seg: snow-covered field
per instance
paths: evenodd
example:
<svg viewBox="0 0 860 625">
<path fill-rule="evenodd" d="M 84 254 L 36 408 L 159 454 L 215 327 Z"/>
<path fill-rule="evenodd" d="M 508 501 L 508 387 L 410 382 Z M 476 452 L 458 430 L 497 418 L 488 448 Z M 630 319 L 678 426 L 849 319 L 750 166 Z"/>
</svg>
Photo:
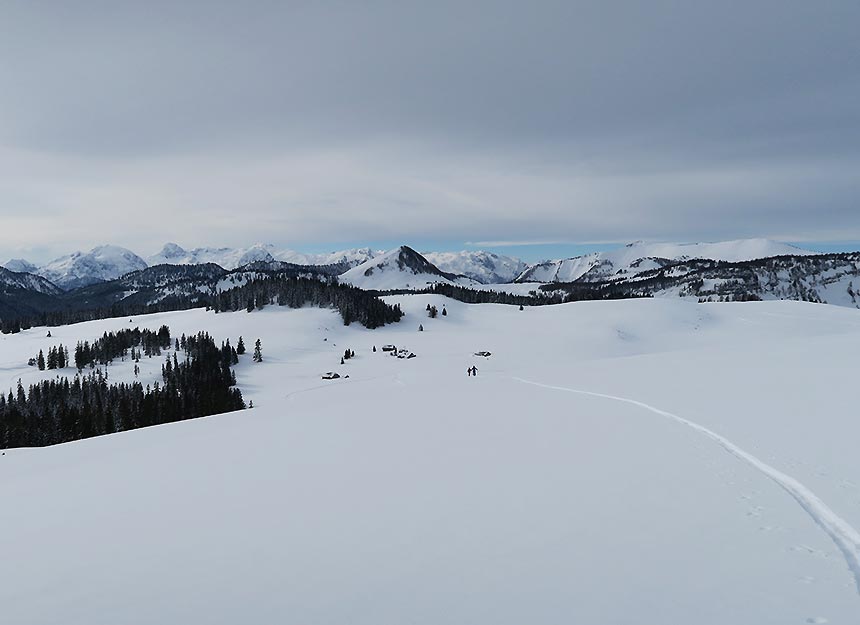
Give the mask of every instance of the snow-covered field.
<svg viewBox="0 0 860 625">
<path fill-rule="evenodd" d="M 0 622 L 13 624 L 274 623 L 360 625 L 446 623 L 767 624 L 860 623 L 860 431 L 856 389 L 860 348 L 860 313 L 852 309 L 785 301 L 700 305 L 676 299 L 587 302 L 539 308 L 463 304 L 433 296 L 396 296 L 407 315 L 401 323 L 374 331 L 342 326 L 336 312 L 280 309 L 217 314 L 196 310 L 65 326 L 0 337 L 0 389 L 57 374 L 26 367 L 27 358 L 53 345 L 95 339 L 108 329 L 169 325 L 174 336 L 206 329 L 218 340 L 262 338 L 264 363 L 254 364 L 246 354 L 237 369 L 238 384 L 255 409 L 40 449 L 15 449 L 0 457 Z M 418 358 L 403 361 L 371 350 L 389 343 L 412 350 Z M 162 360 L 142 360 L 142 379 L 156 381 Z M 110 367 L 111 382 L 134 377 L 128 361 Z M 423 312 L 428 302 L 449 313 L 431 321 Z M 350 378 L 324 382 L 319 375 L 332 369 Z M 349 347 L 358 356 L 341 367 L 340 356 Z M 465 376 L 471 364 L 479 368 L 477 379 Z"/>
</svg>

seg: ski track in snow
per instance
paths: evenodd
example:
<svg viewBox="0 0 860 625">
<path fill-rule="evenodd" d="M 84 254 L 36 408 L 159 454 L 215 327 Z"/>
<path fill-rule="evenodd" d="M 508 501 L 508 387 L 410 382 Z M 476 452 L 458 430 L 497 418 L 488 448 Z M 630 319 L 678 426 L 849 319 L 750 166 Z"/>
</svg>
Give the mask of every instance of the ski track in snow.
<svg viewBox="0 0 860 625">
<path fill-rule="evenodd" d="M 705 427 L 674 414 L 636 400 L 612 395 L 545 384 L 513 376 L 515 381 L 543 388 L 602 398 L 634 405 L 682 424 L 704 435 L 717 443 L 732 455 L 744 461 L 769 478 L 791 495 L 820 528 L 828 535 L 842 553 L 853 576 L 858 595 L 860 592 L 860 532 L 839 516 L 812 491 L 794 478 L 780 471 L 739 447 L 724 437 Z"/>
</svg>

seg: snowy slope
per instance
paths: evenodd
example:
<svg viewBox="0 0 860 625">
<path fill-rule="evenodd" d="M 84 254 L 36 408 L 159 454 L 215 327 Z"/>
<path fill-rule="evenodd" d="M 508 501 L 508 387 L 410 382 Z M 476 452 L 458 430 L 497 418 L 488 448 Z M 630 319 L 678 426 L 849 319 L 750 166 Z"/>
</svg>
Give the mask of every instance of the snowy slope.
<svg viewBox="0 0 860 625">
<path fill-rule="evenodd" d="M 61 293 L 61 289 L 46 279 L 31 273 L 18 272 L 10 270 L 6 268 L 0 267 L 0 290 L 19 289 L 40 293 L 54 295 Z"/>
<path fill-rule="evenodd" d="M 103 245 L 92 249 L 88 253 L 78 252 L 57 259 L 40 268 L 38 274 L 66 290 L 110 280 L 117 278 L 130 272 L 146 268 L 148 263 L 129 250 L 121 247 L 109 245 Z"/>
<path fill-rule="evenodd" d="M 264 363 L 243 356 L 236 375 L 252 410 L 34 450 L 12 450 L 0 457 L 0 595 L 4 621 L 18 625 L 271 622 L 368 624 L 587 623 L 688 625 L 854 623 L 860 613 L 856 532 L 860 524 L 860 424 L 851 390 L 855 384 L 860 318 L 855 310 L 791 302 L 695 305 L 675 299 L 590 302 L 540 308 L 465 305 L 434 296 L 397 296 L 407 315 L 402 323 L 375 331 L 343 326 L 333 311 L 268 309 L 250 314 L 191 311 L 135 318 L 142 328 L 168 324 L 175 335 L 206 329 L 217 339 L 262 338 Z M 25 366 L 26 358 L 60 341 L 68 345 L 128 326 L 126 318 L 54 328 L 52 340 L 39 328 L 0 338 L 0 389 L 56 375 Z M 371 350 L 387 342 L 408 347 L 419 356 L 405 362 Z M 143 383 L 158 381 L 161 359 L 141 360 Z M 132 379 L 129 362 L 110 367 L 111 381 Z M 429 321 L 423 311 L 427 304 L 445 305 L 449 315 Z M 323 383 L 319 374 L 334 369 L 351 378 Z M 346 347 L 358 357 L 341 366 L 338 359 Z M 482 348 L 494 353 L 488 360 L 471 356 Z M 466 378 L 465 368 L 477 365 L 478 378 Z"/>
<path fill-rule="evenodd" d="M 442 271 L 465 276 L 483 284 L 499 284 L 511 282 L 526 270 L 527 264 L 520 259 L 483 251 L 463 251 L 459 252 L 424 252 L 423 256 Z"/>
<path fill-rule="evenodd" d="M 516 280 L 523 282 L 569 282 L 581 279 L 592 281 L 634 276 L 641 271 L 659 268 L 671 262 L 689 259 L 707 259 L 734 262 L 784 255 L 811 255 L 816 253 L 783 243 L 766 239 L 747 239 L 724 242 L 682 244 L 672 243 L 647 243 L 637 242 L 615 250 L 600 252 L 562 260 L 547 261 L 533 265 L 524 271 Z"/>
<path fill-rule="evenodd" d="M 471 281 L 440 270 L 423 256 L 408 246 L 401 247 L 371 259 L 351 269 L 340 276 L 340 281 L 367 290 L 421 289 L 436 283 L 455 284 L 469 284 Z"/>
</svg>

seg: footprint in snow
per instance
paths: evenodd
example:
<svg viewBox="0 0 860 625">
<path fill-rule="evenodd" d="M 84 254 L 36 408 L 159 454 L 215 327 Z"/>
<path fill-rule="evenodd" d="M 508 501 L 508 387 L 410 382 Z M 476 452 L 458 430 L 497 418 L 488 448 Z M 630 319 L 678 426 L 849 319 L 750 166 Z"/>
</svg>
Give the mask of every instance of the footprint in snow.
<svg viewBox="0 0 860 625">
<path fill-rule="evenodd" d="M 826 559 L 830 558 L 830 554 L 824 551 L 817 549 L 804 545 L 797 545 L 799 546 L 790 547 L 789 550 L 795 552 L 801 552 Z"/>
</svg>

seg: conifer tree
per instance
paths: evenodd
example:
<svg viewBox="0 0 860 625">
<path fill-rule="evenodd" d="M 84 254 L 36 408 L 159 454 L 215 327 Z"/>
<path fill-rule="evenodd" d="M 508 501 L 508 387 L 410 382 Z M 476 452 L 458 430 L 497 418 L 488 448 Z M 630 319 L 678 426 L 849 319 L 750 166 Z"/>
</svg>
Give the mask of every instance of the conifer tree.
<svg viewBox="0 0 860 625">
<path fill-rule="evenodd" d="M 263 358 L 261 348 L 261 340 L 258 338 L 255 343 L 255 348 L 254 352 L 253 357 L 254 362 L 262 362 Z"/>
<path fill-rule="evenodd" d="M 238 338 L 238 343 L 236 347 L 236 354 L 241 355 L 245 354 L 246 350 L 242 335 Z"/>
</svg>

